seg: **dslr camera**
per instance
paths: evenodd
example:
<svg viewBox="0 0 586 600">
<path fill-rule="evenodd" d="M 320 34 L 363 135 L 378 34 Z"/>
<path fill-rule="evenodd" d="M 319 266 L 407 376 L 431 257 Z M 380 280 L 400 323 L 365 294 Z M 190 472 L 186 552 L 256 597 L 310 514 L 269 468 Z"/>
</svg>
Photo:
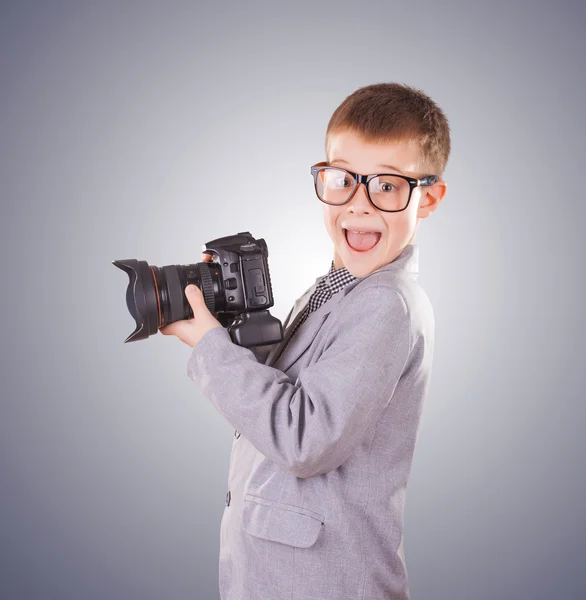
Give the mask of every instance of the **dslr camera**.
<svg viewBox="0 0 586 600">
<path fill-rule="evenodd" d="M 193 312 L 184 292 L 186 285 L 195 284 L 201 289 L 207 307 L 214 316 L 228 331 L 233 342 L 244 347 L 250 347 L 280 342 L 283 338 L 283 328 L 280 320 L 270 314 L 269 309 L 274 303 L 268 264 L 268 249 L 264 239 L 256 239 L 248 232 L 241 232 L 235 235 L 215 239 L 202 245 L 202 252 L 213 255 L 211 261 L 185 265 L 170 265 L 159 267 L 134 259 L 116 260 L 111 263 L 128 273 L 129 279 L 126 295 L 126 303 L 129 311 L 136 323 L 136 328 L 126 339 L 124 343 L 144 339 L 157 333 L 160 328 L 175 321 L 193 318 Z"/>
</svg>

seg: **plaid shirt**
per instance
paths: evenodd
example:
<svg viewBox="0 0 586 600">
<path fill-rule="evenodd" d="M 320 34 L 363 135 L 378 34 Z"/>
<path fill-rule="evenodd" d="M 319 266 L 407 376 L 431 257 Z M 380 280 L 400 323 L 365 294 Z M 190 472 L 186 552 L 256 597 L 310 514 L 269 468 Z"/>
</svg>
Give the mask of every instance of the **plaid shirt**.
<svg viewBox="0 0 586 600">
<path fill-rule="evenodd" d="M 334 268 L 334 260 L 332 260 L 330 268 L 328 272 L 318 283 L 307 304 L 303 310 L 302 314 L 293 331 L 287 343 L 288 344 L 301 324 L 306 320 L 310 313 L 314 311 L 331 298 L 336 293 L 348 284 L 357 279 L 344 267 L 337 269 Z"/>
</svg>

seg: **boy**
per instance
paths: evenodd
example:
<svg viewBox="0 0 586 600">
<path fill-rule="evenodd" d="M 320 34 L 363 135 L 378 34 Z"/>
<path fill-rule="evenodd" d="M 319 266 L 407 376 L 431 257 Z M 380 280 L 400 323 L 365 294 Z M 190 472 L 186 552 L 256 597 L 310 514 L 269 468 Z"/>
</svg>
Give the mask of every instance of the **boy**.
<svg viewBox="0 0 586 600">
<path fill-rule="evenodd" d="M 379 83 L 356 90 L 334 112 L 326 132 L 326 162 L 312 166 L 316 196 L 323 205 L 325 226 L 335 248 L 331 268 L 296 301 L 287 318 L 284 341 L 268 347 L 248 349 L 232 343 L 228 333 L 207 309 L 196 285 L 185 288 L 195 318 L 171 324 L 160 331 L 176 335 L 193 347 L 186 373 L 235 429 L 228 479 L 228 490 L 220 530 L 219 586 L 222 600 L 404 600 L 410 597 L 403 542 L 403 515 L 407 484 L 423 403 L 429 385 L 434 343 L 434 315 L 428 297 L 418 283 L 418 247 L 413 243 L 420 220 L 436 210 L 448 187 L 442 177 L 450 151 L 449 123 L 440 108 L 419 89 L 396 83 Z"/>
</svg>

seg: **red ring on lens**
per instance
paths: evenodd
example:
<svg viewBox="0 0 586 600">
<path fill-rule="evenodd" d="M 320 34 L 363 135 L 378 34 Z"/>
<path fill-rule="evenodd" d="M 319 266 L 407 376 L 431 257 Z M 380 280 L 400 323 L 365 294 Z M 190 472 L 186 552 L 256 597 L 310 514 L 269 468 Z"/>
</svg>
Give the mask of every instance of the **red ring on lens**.
<svg viewBox="0 0 586 600">
<path fill-rule="evenodd" d="M 150 268 L 152 273 L 155 287 L 157 301 L 158 311 L 158 328 L 161 328 L 161 324 L 162 320 L 161 311 L 160 301 L 157 282 L 153 267 L 151 266 Z"/>
</svg>

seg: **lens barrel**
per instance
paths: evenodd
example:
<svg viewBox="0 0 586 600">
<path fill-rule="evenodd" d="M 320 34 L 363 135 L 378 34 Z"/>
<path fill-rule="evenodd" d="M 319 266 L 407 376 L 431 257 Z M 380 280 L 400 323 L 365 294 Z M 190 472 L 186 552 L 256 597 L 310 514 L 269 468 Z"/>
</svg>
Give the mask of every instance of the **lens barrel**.
<svg viewBox="0 0 586 600">
<path fill-rule="evenodd" d="M 136 323 L 136 328 L 124 342 L 141 340 L 157 333 L 159 328 L 176 321 L 193 317 L 193 312 L 184 292 L 186 285 L 194 284 L 201 290 L 208 308 L 212 314 L 225 310 L 225 298 L 221 274 L 217 264 L 213 262 L 203 262 L 187 265 L 150 266 L 147 262 L 133 259 L 111 261 L 113 264 L 127 273 L 130 278 L 126 294 L 126 302 L 129 311 Z"/>
</svg>

